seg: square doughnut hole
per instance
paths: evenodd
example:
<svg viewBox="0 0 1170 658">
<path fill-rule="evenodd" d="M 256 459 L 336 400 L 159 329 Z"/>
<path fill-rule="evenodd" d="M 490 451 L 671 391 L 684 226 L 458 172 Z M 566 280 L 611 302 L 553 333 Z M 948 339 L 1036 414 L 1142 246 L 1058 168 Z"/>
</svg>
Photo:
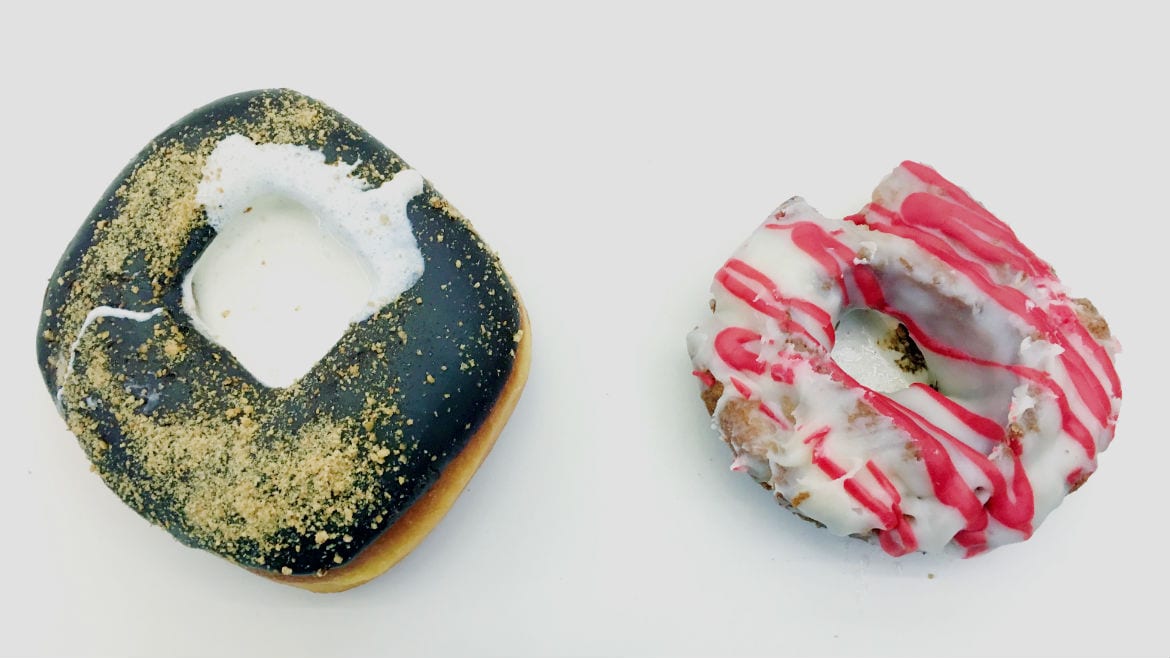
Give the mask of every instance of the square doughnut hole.
<svg viewBox="0 0 1170 658">
<path fill-rule="evenodd" d="M 311 369 L 333 347 L 364 308 L 372 292 L 372 278 L 367 265 L 357 253 L 325 229 L 312 211 L 294 200 L 277 194 L 255 198 L 239 217 L 226 223 L 189 272 L 190 289 L 183 306 L 197 328 L 206 336 L 226 349 L 263 384 L 273 388 L 289 386 Z"/>
</svg>

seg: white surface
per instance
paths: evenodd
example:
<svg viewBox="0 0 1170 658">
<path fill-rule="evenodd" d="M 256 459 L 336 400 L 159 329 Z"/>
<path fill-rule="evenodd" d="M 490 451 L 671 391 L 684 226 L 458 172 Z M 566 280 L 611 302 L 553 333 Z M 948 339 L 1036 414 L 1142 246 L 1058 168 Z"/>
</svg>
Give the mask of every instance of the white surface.
<svg viewBox="0 0 1170 658">
<path fill-rule="evenodd" d="M 1158 15 L 1113 3 L 1097 12 L 967 4 L 949 13 L 939 5 L 818 8 L 808 1 L 790 10 L 723 6 L 715 12 L 586 3 L 572 9 L 536 4 L 507 10 L 422 4 L 353 16 L 339 9 L 249 10 L 240 4 L 126 11 L 111 8 L 10 10 L 1 28 L 6 236 L 0 242 L 7 303 L 0 334 L 6 450 L 0 464 L 0 496 L 7 539 L 1 543 L 0 654 L 163 655 L 933 655 L 1166 655 L 1167 566 L 1165 396 L 1164 268 L 1168 140 L 1163 79 L 1170 55 Z M 530 384 L 496 448 L 447 517 L 421 547 L 387 575 L 347 594 L 323 597 L 273 584 L 177 543 L 130 512 L 93 475 L 38 379 L 31 347 L 43 286 L 57 258 L 110 180 L 150 137 L 196 106 L 235 91 L 279 85 L 294 87 L 345 112 L 405 158 L 468 215 L 505 263 L 529 305 L 535 342 Z M 709 429 L 688 365 L 683 337 L 706 309 L 706 289 L 716 268 L 767 212 L 796 193 L 830 216 L 856 210 L 883 175 L 905 157 L 931 163 L 997 212 L 1080 294 L 1097 303 L 1126 348 L 1119 366 L 1126 394 L 1116 439 L 1094 477 L 1047 520 L 1034 539 L 967 562 L 917 556 L 892 561 L 872 546 L 831 536 L 780 510 L 748 477 L 727 471 L 728 453 Z"/>
<path fill-rule="evenodd" d="M 915 383 L 931 384 L 931 373 L 924 368 L 913 373 L 908 372 L 899 366 L 897 361 L 905 356 L 904 352 L 886 347 L 880 344 L 898 325 L 897 320 L 881 312 L 870 309 L 858 308 L 844 313 L 835 329 L 834 343 L 831 352 L 832 360 L 844 371 L 866 387 L 879 392 L 889 394 L 906 389 Z"/>
</svg>

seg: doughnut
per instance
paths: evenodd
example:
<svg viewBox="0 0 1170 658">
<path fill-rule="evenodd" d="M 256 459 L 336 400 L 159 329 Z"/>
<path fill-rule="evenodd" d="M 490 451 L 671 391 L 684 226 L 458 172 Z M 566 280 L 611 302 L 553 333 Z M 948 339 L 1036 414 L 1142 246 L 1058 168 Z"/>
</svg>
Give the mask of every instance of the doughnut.
<svg viewBox="0 0 1170 658">
<path fill-rule="evenodd" d="M 835 534 L 872 541 L 893 557 L 913 552 L 944 552 L 970 557 L 1002 545 L 1028 539 L 1046 516 L 1097 469 L 1097 454 L 1110 444 L 1117 420 L 1122 389 L 1112 360 L 1120 347 L 1094 305 L 1068 295 L 1050 266 L 1021 243 L 1012 230 L 958 187 L 927 166 L 905 161 L 882 181 L 860 213 L 840 219 L 826 219 L 799 197 L 785 202 L 744 242 L 714 277 L 710 315 L 688 336 L 688 348 L 711 421 L 733 453 L 732 470 L 749 473 L 785 506 Z"/>
<path fill-rule="evenodd" d="M 191 547 L 205 549 L 257 574 L 312 591 L 339 591 L 362 584 L 385 571 L 415 548 L 444 515 L 486 456 L 520 396 L 529 369 L 530 337 L 525 309 L 499 261 L 460 213 L 400 158 L 347 118 L 315 100 L 290 90 L 260 90 L 226 97 L 196 110 L 167 129 L 146 146 L 109 187 L 64 253 L 47 287 L 37 339 L 37 361 L 57 408 L 105 484 L 136 512 Z M 258 214 L 255 206 L 289 203 L 316 218 L 319 229 L 358 255 L 370 284 L 358 310 L 299 375 L 283 371 L 281 337 L 267 336 L 277 370 L 250 370 L 206 321 L 197 274 L 218 238 Z"/>
</svg>

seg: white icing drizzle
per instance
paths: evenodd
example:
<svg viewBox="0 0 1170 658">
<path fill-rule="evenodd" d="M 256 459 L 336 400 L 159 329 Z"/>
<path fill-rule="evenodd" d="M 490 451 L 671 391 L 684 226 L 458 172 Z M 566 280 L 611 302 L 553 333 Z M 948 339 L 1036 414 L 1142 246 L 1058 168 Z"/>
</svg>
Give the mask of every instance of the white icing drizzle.
<svg viewBox="0 0 1170 658">
<path fill-rule="evenodd" d="M 144 322 L 160 314 L 164 310 L 161 306 L 146 312 L 135 311 L 109 306 L 100 306 L 91 310 L 86 316 L 75 338 L 70 347 L 68 365 L 66 371 L 70 375 L 73 371 L 77 348 L 84 334 L 92 323 L 99 318 L 116 318 L 133 320 L 137 322 Z"/>
<path fill-rule="evenodd" d="M 133 320 L 137 322 L 144 322 L 162 313 L 164 308 L 158 307 L 146 312 L 129 310 L 110 306 L 98 306 L 88 312 L 85 318 L 69 348 L 67 364 L 57 390 L 56 398 L 58 410 L 64 415 L 63 400 L 63 391 L 68 378 L 73 374 L 77 349 L 86 331 L 98 318 L 113 318 Z"/>
</svg>

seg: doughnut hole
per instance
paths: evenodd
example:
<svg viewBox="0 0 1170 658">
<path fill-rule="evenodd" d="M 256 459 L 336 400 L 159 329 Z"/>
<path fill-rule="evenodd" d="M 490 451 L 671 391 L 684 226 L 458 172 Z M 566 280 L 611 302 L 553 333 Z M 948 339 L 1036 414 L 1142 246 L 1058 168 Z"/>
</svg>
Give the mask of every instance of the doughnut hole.
<svg viewBox="0 0 1170 658">
<path fill-rule="evenodd" d="M 925 357 L 904 326 L 896 319 L 879 311 L 866 308 L 854 308 L 845 312 L 836 326 L 836 338 L 830 356 L 839 367 L 865 387 L 880 393 L 889 394 L 905 389 L 915 383 L 936 384 L 931 375 Z"/>
<path fill-rule="evenodd" d="M 189 272 L 183 308 L 199 330 L 228 351 L 264 385 L 275 388 L 289 386 L 313 367 L 337 342 L 370 298 L 372 282 L 368 267 L 360 256 L 328 231 L 312 211 L 296 201 L 278 194 L 254 198 L 241 215 L 226 223 Z"/>
</svg>

